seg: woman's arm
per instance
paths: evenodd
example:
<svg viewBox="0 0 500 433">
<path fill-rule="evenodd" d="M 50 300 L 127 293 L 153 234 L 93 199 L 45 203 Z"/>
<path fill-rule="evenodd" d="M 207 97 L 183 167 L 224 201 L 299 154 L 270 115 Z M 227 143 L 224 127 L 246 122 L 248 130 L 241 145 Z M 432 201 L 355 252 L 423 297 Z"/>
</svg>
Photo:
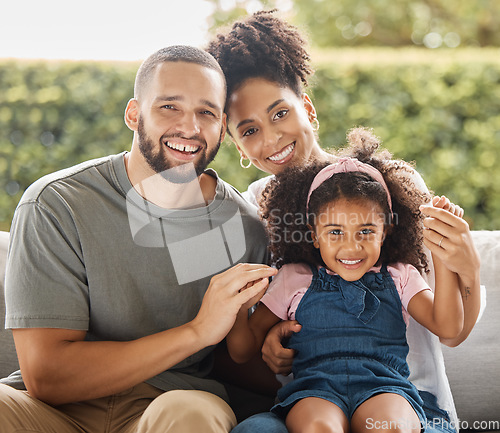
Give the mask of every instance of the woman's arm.
<svg viewBox="0 0 500 433">
<path fill-rule="evenodd" d="M 479 255 L 473 243 L 471 234 L 467 222 L 458 216 L 444 210 L 430 205 L 424 206 L 420 210 L 428 217 L 423 221 L 427 230 L 424 230 L 424 243 L 431 252 L 434 258 L 438 259 L 451 271 L 457 273 L 464 314 L 464 325 L 462 331 L 454 338 L 442 338 L 441 342 L 449 346 L 457 346 L 467 338 L 476 323 L 480 308 L 480 283 L 479 276 L 480 264 Z"/>
</svg>

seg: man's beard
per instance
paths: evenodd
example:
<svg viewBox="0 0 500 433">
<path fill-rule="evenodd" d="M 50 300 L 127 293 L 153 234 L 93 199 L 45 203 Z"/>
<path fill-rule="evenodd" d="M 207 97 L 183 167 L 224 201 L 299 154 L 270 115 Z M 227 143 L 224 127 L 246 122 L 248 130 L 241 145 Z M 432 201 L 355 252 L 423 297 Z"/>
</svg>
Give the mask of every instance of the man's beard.
<svg viewBox="0 0 500 433">
<path fill-rule="evenodd" d="M 199 151 L 201 155 L 196 163 L 188 163 L 175 165 L 168 161 L 166 154 L 166 150 L 164 149 L 166 138 L 187 138 L 180 135 L 176 135 L 162 136 L 159 143 L 159 150 L 155 154 L 155 146 L 152 139 L 148 135 L 144 127 L 144 120 L 140 116 L 138 126 L 138 141 L 139 149 L 148 164 L 155 172 L 159 174 L 167 180 L 174 183 L 187 183 L 193 180 L 202 174 L 215 157 L 220 147 L 222 135 L 222 130 L 216 147 L 208 155 L 206 141 L 197 137 L 190 138 L 205 145 Z"/>
</svg>

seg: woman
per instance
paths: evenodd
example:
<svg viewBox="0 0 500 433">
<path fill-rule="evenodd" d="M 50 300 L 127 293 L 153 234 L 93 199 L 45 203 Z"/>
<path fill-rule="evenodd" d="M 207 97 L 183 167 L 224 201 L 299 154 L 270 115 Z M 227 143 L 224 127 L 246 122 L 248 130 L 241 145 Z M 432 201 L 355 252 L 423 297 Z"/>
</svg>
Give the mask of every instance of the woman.
<svg viewBox="0 0 500 433">
<path fill-rule="evenodd" d="M 207 49 L 219 61 L 226 76 L 228 88 L 226 107 L 228 119 L 228 131 L 240 153 L 242 167 L 245 160 L 271 175 L 279 173 L 285 166 L 302 164 L 312 158 L 332 158 L 319 145 L 316 134 L 319 124 L 313 104 L 303 90 L 312 71 L 309 65 L 309 56 L 304 47 L 305 43 L 296 29 L 268 12 L 259 12 L 242 21 L 236 22 L 228 33 L 220 33 Z M 465 318 L 464 329 L 457 338 L 441 342 L 450 346 L 456 346 L 466 339 L 476 322 L 480 304 L 479 261 L 467 224 L 459 217 L 450 218 L 444 210 L 428 208 L 424 243 L 432 253 L 438 256 L 450 270 L 458 274 L 463 296 Z M 456 414 L 444 368 L 439 339 L 415 322 L 411 322 L 407 334 L 410 351 L 408 358 L 411 374 L 410 379 L 420 392 L 425 404 L 424 408 L 431 427 L 440 432 L 453 431 Z M 281 338 L 298 331 L 300 327 L 292 322 L 281 322 L 268 336 L 263 351 L 263 357 L 276 374 L 290 372 L 293 352 L 280 346 Z M 234 429 L 235 433 L 251 432 L 260 429 L 267 432 L 287 432 L 283 422 L 269 414 L 259 414 L 243 422 Z M 254 202 L 269 179 L 264 178 L 250 186 L 246 196 Z M 416 179 L 426 188 L 419 175 L 415 172 Z M 429 279 L 432 286 L 433 275 Z"/>
</svg>

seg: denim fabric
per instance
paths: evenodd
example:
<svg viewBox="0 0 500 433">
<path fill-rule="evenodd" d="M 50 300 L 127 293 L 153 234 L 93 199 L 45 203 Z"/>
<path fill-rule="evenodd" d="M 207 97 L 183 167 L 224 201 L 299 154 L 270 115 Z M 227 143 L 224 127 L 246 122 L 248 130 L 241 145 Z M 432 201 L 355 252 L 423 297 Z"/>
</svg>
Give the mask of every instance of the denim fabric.
<svg viewBox="0 0 500 433">
<path fill-rule="evenodd" d="M 284 418 L 289 410 L 298 400 L 308 397 L 318 397 L 331 401 L 341 408 L 349 419 L 359 405 L 369 398 L 380 393 L 396 393 L 407 399 L 417 413 L 424 426 L 426 417 L 422 409 L 423 403 L 415 387 L 408 381 L 409 369 L 406 360 L 408 349 L 406 338 L 406 325 L 403 318 L 401 300 L 385 264 L 379 273 L 368 272 L 360 280 L 352 282 L 345 281 L 337 275 L 330 275 L 322 268 L 318 270 L 313 268 L 312 282 L 296 310 L 296 318 L 302 326 L 302 330 L 291 337 L 288 346 L 297 352 L 293 365 L 294 380 L 278 391 L 278 403 L 271 410 Z"/>
<path fill-rule="evenodd" d="M 418 391 L 424 403 L 423 407 L 427 418 L 427 433 L 457 433 L 456 426 L 453 425 L 447 412 L 439 408 L 436 397 L 431 393 L 424 391 Z"/>
<path fill-rule="evenodd" d="M 270 412 L 265 412 L 250 417 L 245 420 L 232 429 L 230 433 L 253 433 L 257 432 L 264 433 L 288 433 L 288 431 L 283 420 L 276 415 Z"/>
<path fill-rule="evenodd" d="M 258 432 L 273 433 L 289 433 L 283 420 L 276 415 L 270 412 L 265 412 L 251 417 L 236 426 L 230 433 L 254 433 Z M 427 433 L 456 433 L 456 430 L 452 427 L 448 414 L 437 406 L 437 400 L 435 396 L 427 392 L 419 391 L 424 403 L 424 410 L 427 417 Z"/>
</svg>

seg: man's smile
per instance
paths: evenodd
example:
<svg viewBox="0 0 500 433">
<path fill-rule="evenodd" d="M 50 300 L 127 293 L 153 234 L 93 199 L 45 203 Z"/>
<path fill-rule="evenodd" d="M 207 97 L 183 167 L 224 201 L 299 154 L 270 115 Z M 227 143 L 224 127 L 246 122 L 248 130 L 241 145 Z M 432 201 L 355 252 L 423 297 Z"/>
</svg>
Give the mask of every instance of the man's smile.
<svg viewBox="0 0 500 433">
<path fill-rule="evenodd" d="M 166 140 L 165 145 L 171 149 L 181 152 L 190 154 L 194 154 L 198 152 L 201 148 L 201 146 L 194 145 L 190 144 L 174 143 Z"/>
</svg>

